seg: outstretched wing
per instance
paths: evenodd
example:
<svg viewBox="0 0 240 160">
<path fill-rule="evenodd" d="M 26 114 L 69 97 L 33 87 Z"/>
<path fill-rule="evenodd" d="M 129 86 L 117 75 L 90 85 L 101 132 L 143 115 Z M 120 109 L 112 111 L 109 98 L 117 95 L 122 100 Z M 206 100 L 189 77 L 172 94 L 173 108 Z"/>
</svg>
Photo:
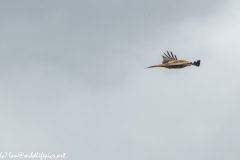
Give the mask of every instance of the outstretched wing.
<svg viewBox="0 0 240 160">
<path fill-rule="evenodd" d="M 176 57 L 177 56 L 172 54 L 171 50 L 170 53 L 167 51 L 167 54 L 164 53 L 165 56 L 162 56 L 163 57 L 163 61 L 162 62 L 164 64 L 174 60 L 177 60 L 177 57 Z M 171 53 L 171 54 L 170 54 Z"/>
</svg>

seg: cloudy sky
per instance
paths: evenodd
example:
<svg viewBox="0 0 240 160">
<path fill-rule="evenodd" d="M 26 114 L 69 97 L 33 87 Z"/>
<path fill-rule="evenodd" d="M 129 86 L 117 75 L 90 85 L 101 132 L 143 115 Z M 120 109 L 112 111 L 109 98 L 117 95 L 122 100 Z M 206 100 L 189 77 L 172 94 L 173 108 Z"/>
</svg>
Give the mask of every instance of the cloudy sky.
<svg viewBox="0 0 240 160">
<path fill-rule="evenodd" d="M 66 153 L 66 159 L 77 160 L 205 160 L 240 160 L 240 129 L 239 125 L 240 117 L 240 67 L 238 63 L 240 56 L 240 1 L 236 0 L 111 0 L 83 0 L 79 1 L 47 0 L 10 0 L 1 0 L 0 5 L 0 98 L 1 115 L 0 120 L 1 133 L 0 138 L 0 152 L 24 153 L 37 152 L 56 154 Z M 185 59 L 190 61 L 201 60 L 201 66 L 172 70 L 163 68 L 145 69 L 145 67 L 161 63 L 162 59 L 161 55 L 169 49 L 180 59 Z"/>
</svg>

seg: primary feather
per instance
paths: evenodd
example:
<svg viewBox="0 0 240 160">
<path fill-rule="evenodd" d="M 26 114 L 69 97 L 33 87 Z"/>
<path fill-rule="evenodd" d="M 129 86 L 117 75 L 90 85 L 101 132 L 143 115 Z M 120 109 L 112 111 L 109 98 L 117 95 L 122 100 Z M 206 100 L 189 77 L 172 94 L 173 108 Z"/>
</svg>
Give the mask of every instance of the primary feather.
<svg viewBox="0 0 240 160">
<path fill-rule="evenodd" d="M 163 57 L 163 61 L 162 62 L 164 64 L 168 63 L 169 62 L 174 60 L 177 60 L 177 57 L 176 57 L 177 56 L 172 54 L 172 52 L 170 51 L 171 52 L 171 56 L 167 50 L 167 54 L 164 53 L 165 56 L 162 56 Z M 167 55 L 168 54 L 168 55 Z"/>
</svg>

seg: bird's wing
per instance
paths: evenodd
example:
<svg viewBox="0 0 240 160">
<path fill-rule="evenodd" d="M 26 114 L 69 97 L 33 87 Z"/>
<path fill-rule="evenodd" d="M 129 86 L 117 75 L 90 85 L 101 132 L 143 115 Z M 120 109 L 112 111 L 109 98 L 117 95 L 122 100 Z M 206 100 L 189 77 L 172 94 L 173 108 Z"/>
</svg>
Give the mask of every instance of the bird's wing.
<svg viewBox="0 0 240 160">
<path fill-rule="evenodd" d="M 165 65 L 167 66 L 174 66 L 183 65 L 190 64 L 190 62 L 183 60 L 172 60 L 174 61 L 170 61 L 170 62 Z"/>
<path fill-rule="evenodd" d="M 172 54 L 171 50 L 170 53 L 167 51 L 167 54 L 164 53 L 165 56 L 162 56 L 163 57 L 163 61 L 162 62 L 164 64 L 168 63 L 169 62 L 174 60 L 177 60 L 177 57 L 176 57 L 177 56 Z M 171 54 L 170 54 L 171 53 Z"/>
<path fill-rule="evenodd" d="M 164 56 L 162 56 L 163 58 L 162 64 L 165 64 L 169 62 L 174 60 L 175 59 L 168 58 Z"/>
</svg>

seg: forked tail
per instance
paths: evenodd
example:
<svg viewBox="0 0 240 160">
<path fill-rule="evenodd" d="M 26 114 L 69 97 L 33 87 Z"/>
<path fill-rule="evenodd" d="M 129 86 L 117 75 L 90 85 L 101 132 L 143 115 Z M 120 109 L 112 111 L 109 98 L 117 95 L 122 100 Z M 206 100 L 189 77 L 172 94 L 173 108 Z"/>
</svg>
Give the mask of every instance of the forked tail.
<svg viewBox="0 0 240 160">
<path fill-rule="evenodd" d="M 196 61 L 198 62 L 194 61 L 193 64 L 191 61 L 191 65 L 193 65 L 199 67 L 200 65 L 200 60 Z"/>
</svg>

